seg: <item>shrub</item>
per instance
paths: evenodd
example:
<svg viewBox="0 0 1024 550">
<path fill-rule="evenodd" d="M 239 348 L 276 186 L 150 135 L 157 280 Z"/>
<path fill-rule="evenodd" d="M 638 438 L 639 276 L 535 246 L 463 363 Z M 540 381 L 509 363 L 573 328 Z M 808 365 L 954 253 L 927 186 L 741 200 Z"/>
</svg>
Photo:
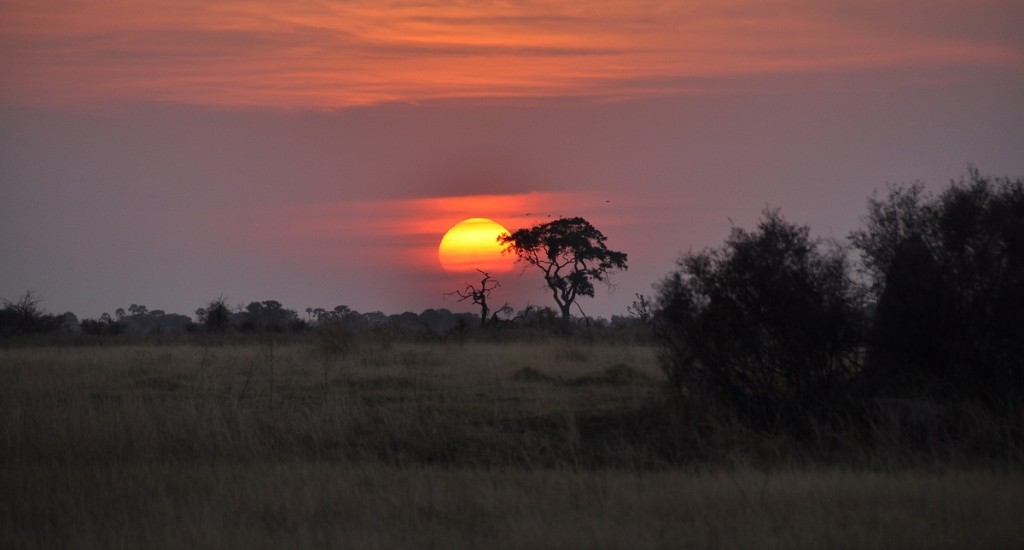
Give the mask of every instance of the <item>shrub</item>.
<svg viewBox="0 0 1024 550">
<path fill-rule="evenodd" d="M 663 346 L 662 365 L 674 389 L 685 399 L 699 399 L 756 426 L 773 429 L 806 425 L 811 417 L 828 411 L 837 398 L 843 395 L 858 365 L 862 321 L 859 295 L 848 274 L 844 252 L 834 247 L 825 251 L 820 242 L 810 239 L 808 227 L 788 224 L 777 210 L 766 211 L 755 232 L 734 228 L 723 247 L 685 255 L 679 262 L 679 269 L 660 284 L 655 328 Z"/>
<path fill-rule="evenodd" d="M 12 301 L 5 299 L 0 300 L 3 306 L 0 310 L 0 336 L 43 334 L 54 332 L 66 328 L 66 316 L 49 314 L 38 305 L 43 301 L 34 292 L 30 290 L 16 300 Z"/>
<path fill-rule="evenodd" d="M 874 391 L 895 396 L 976 401 L 992 405 L 1013 403 L 1024 391 L 1024 193 L 1024 179 L 986 178 L 973 169 L 937 197 L 925 193 L 921 185 L 891 187 L 886 198 L 869 200 L 866 226 L 850 235 L 855 246 L 859 248 L 878 303 L 870 338 L 871 348 L 865 373 Z"/>
<path fill-rule="evenodd" d="M 195 313 L 200 325 L 208 332 L 224 332 L 230 328 L 231 313 L 223 297 L 219 297 L 210 302 L 206 307 L 197 309 Z"/>
</svg>

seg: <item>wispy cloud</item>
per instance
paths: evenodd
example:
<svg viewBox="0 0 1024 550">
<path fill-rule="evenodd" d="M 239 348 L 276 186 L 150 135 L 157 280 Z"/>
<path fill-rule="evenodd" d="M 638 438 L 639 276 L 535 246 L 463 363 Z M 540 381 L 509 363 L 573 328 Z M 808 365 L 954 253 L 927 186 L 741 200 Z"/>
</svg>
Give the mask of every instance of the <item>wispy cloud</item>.
<svg viewBox="0 0 1024 550">
<path fill-rule="evenodd" d="M 1024 20 L 1024 4 L 1005 0 L 936 3 L 932 1 L 836 3 L 801 0 L 769 3 L 751 0 L 705 2 L 643 1 L 406 2 L 402 1 L 301 2 L 251 1 L 153 3 L 122 0 L 9 0 L 0 4 L 0 68 L 5 74 L 0 100 L 9 103 L 70 105 L 128 101 L 154 101 L 223 106 L 257 106 L 331 109 L 393 101 L 414 102 L 446 98 L 531 98 L 564 97 L 624 98 L 689 91 L 694 82 L 756 75 L 986 64 L 1024 73 L 1024 41 L 1009 22 Z"/>
</svg>

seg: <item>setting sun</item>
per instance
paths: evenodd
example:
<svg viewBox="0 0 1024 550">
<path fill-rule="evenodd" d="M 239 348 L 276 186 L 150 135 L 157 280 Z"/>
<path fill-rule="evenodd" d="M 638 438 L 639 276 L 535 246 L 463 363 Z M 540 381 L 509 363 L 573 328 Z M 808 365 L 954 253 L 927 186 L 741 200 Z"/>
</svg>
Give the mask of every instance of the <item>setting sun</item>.
<svg viewBox="0 0 1024 550">
<path fill-rule="evenodd" d="M 498 272 L 510 270 L 514 261 L 511 257 L 502 255 L 502 246 L 496 241 L 500 235 L 509 232 L 504 226 L 486 218 L 471 218 L 460 222 L 447 231 L 442 239 L 438 249 L 438 259 L 445 270 L 451 272 L 466 272 L 478 269 L 489 272 Z"/>
</svg>

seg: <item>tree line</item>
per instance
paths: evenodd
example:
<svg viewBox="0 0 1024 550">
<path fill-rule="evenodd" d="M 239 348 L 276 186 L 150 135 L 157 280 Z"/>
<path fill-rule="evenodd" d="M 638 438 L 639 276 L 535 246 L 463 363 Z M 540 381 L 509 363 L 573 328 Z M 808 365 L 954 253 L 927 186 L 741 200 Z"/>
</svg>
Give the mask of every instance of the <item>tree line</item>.
<svg viewBox="0 0 1024 550">
<path fill-rule="evenodd" d="M 554 308 L 529 304 L 518 310 L 507 303 L 488 314 L 483 324 L 476 313 L 452 311 L 446 308 L 429 308 L 417 313 L 408 311 L 397 314 L 387 314 L 380 311 L 360 312 L 344 304 L 330 308 L 306 308 L 303 313 L 286 307 L 276 300 L 253 301 L 246 305 L 231 305 L 223 298 L 217 298 L 197 309 L 192 317 L 136 304 L 105 313 L 94 319 L 80 319 L 74 313 L 52 314 L 41 307 L 42 300 L 36 292 L 28 291 L 16 300 L 4 300 L 0 315 L 0 340 L 66 333 L 79 333 L 87 336 L 150 335 L 175 333 L 192 334 L 210 333 L 217 334 L 300 334 L 330 325 L 355 332 L 387 328 L 402 332 L 443 336 L 453 331 L 496 330 L 523 328 L 563 331 L 563 320 Z M 645 321 L 639 317 L 630 314 L 584 320 L 574 317 L 573 322 L 593 328 L 612 328 L 643 327 Z"/>
<path fill-rule="evenodd" d="M 680 399 L 770 428 L 807 424 L 849 399 L 969 400 L 994 408 L 1011 409 L 1024 393 L 1024 180 L 983 176 L 973 168 L 936 196 L 919 184 L 891 185 L 883 195 L 869 198 L 863 226 L 850 233 L 848 245 L 811 238 L 809 227 L 787 221 L 778 209 L 767 209 L 755 229 L 734 228 L 720 247 L 687 253 L 679 259 L 677 269 L 655 285 L 654 300 L 639 293 L 626 315 L 593 323 L 597 326 L 651 326 L 662 348 L 662 364 L 672 390 Z M 297 332 L 330 323 L 354 330 L 384 326 L 437 333 L 480 327 L 532 326 L 567 332 L 578 298 L 595 296 L 595 282 L 607 283 L 610 272 L 627 269 L 627 254 L 607 248 L 605 236 L 584 218 L 562 218 L 499 237 L 507 252 L 543 276 L 557 308 L 528 306 L 517 313 L 508 304 L 496 309 L 485 300 L 499 283 L 484 271 L 481 282 L 451 293 L 482 308 L 480 316 L 440 309 L 394 315 L 356 312 L 346 306 L 305 309 L 305 317 L 272 299 L 230 308 L 222 296 L 195 311 L 195 319 L 137 305 L 79 323 L 74 314 L 50 315 L 39 307 L 40 300 L 30 292 L 0 309 L 0 337 L 78 329 L 90 334 L 175 331 Z"/>
</svg>

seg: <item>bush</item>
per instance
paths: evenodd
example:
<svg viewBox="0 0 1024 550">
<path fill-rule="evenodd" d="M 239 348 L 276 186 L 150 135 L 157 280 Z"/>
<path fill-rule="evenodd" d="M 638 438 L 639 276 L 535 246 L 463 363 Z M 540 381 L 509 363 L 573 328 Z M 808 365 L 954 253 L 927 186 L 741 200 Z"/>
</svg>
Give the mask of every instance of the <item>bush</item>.
<svg viewBox="0 0 1024 550">
<path fill-rule="evenodd" d="M 211 301 L 205 308 L 196 309 L 196 316 L 201 326 L 208 332 L 215 332 L 222 333 L 226 331 L 230 328 L 231 313 L 223 296 Z"/>
<path fill-rule="evenodd" d="M 822 250 L 821 242 L 810 240 L 808 228 L 787 223 L 777 210 L 766 211 L 755 232 L 734 228 L 722 248 L 687 254 L 679 262 L 679 270 L 663 281 L 659 289 L 655 329 L 663 345 L 663 367 L 674 389 L 682 398 L 703 400 L 726 415 L 732 415 L 754 426 L 771 429 L 804 426 L 814 417 L 829 411 L 837 398 L 842 397 L 858 365 L 862 322 L 858 293 L 850 278 L 844 253 L 837 249 Z"/>
<path fill-rule="evenodd" d="M 888 197 L 869 200 L 866 227 L 850 235 L 860 252 L 878 302 L 870 340 L 871 348 L 865 374 L 873 391 L 891 396 L 952 400 L 968 400 L 993 405 L 1011 405 L 1024 393 L 1024 194 L 1024 181 L 984 177 L 973 169 L 937 197 L 926 194 L 920 185 L 890 187 Z"/>
<path fill-rule="evenodd" d="M 16 300 L 12 301 L 5 299 L 0 300 L 3 306 L 0 310 L 0 337 L 6 336 L 40 334 L 45 334 L 65 329 L 68 319 L 63 315 L 52 315 L 38 306 L 43 300 L 38 298 L 33 291 L 26 291 L 26 293 Z"/>
<path fill-rule="evenodd" d="M 83 333 L 96 336 L 113 335 L 117 335 L 126 331 L 127 325 L 122 321 L 115 321 L 108 316 L 97 320 L 93 319 L 86 319 L 81 322 L 81 328 Z"/>
</svg>

